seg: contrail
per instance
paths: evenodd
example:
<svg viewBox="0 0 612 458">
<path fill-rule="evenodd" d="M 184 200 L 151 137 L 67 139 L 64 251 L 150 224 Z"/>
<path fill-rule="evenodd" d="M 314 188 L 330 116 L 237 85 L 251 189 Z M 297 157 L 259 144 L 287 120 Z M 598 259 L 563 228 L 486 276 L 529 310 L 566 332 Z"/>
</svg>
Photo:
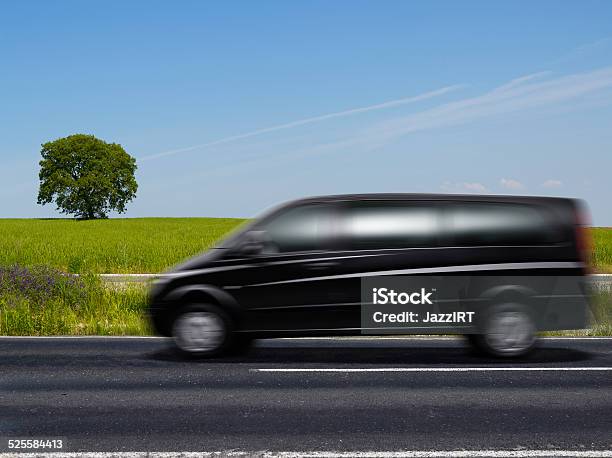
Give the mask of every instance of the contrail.
<svg viewBox="0 0 612 458">
<path fill-rule="evenodd" d="M 374 105 L 347 110 L 303 119 L 279 125 L 261 129 L 205 143 L 168 151 L 158 153 L 139 158 L 139 161 L 145 161 L 150 160 L 203 148 L 227 143 L 271 132 L 282 130 L 335 118 L 343 117 L 362 113 L 417 102 L 439 96 L 458 89 L 462 87 L 461 85 L 452 85 L 411 97 L 398 99 Z"/>
</svg>

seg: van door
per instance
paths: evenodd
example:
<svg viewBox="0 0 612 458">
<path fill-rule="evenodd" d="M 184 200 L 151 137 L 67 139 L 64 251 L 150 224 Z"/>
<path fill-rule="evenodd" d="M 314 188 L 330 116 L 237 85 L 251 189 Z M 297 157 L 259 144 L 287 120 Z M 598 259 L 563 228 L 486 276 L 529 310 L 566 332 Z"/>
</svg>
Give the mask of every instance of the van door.
<svg viewBox="0 0 612 458">
<path fill-rule="evenodd" d="M 332 329 L 337 327 L 337 318 L 333 311 L 333 306 L 338 300 L 337 289 L 329 279 L 341 274 L 342 265 L 334 254 L 337 207 L 334 203 L 308 203 L 282 210 L 252 227 L 252 235 L 260 239 L 261 247 L 259 251 L 240 260 L 246 274 L 241 277 L 234 277 L 234 283 L 224 286 L 248 312 L 243 327 L 251 330 L 270 331 L 314 329 Z"/>
<path fill-rule="evenodd" d="M 346 249 L 339 255 L 343 276 L 336 281 L 336 287 L 342 294 L 341 301 L 343 305 L 339 327 L 361 329 L 361 278 L 365 276 L 400 275 L 421 274 L 423 269 L 431 270 L 444 265 L 444 250 L 440 247 L 441 225 L 441 210 L 435 201 L 369 200 L 348 202 L 340 212 L 339 241 Z"/>
</svg>

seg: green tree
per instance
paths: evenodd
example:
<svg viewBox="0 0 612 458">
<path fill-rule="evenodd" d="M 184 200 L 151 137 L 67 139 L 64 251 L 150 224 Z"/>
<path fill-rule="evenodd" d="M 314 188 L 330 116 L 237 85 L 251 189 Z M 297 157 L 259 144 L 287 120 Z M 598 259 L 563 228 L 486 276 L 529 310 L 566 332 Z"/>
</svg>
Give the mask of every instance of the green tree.
<svg viewBox="0 0 612 458">
<path fill-rule="evenodd" d="M 107 212 L 114 210 L 122 214 L 126 209 L 126 204 L 134 198 L 138 187 L 134 174 L 137 167 L 135 159 L 131 156 L 118 144 L 105 142 L 91 135 L 75 134 L 42 145 L 39 177 L 40 185 L 37 202 L 43 205 L 53 202 L 62 213 L 71 214 L 84 219 L 107 218 Z"/>
</svg>

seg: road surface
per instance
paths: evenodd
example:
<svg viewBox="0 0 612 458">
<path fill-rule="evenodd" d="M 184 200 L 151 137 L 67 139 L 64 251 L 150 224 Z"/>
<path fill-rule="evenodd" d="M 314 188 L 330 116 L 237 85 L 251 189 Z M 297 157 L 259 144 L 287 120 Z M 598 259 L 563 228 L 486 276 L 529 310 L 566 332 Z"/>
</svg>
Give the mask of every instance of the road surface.
<svg viewBox="0 0 612 458">
<path fill-rule="evenodd" d="M 0 338 L 0 433 L 5 453 L 7 438 L 65 438 L 64 451 L 257 451 L 288 452 L 323 451 L 348 455 L 358 451 L 504 450 L 585 451 L 608 451 L 612 450 L 612 339 L 546 339 L 531 357 L 517 361 L 484 360 L 471 353 L 460 339 L 399 338 L 371 339 L 287 339 L 260 341 L 246 356 L 203 361 L 186 361 L 177 356 L 162 338 Z"/>
</svg>

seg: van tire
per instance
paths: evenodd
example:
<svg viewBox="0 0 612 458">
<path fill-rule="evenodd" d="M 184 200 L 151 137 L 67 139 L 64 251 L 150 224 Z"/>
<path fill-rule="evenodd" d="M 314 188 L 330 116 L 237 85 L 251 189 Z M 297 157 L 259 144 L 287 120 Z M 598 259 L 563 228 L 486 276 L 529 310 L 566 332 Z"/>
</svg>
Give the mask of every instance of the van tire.
<svg viewBox="0 0 612 458">
<path fill-rule="evenodd" d="M 480 324 L 480 333 L 467 336 L 469 342 L 478 350 L 487 355 L 499 358 L 509 358 L 525 356 L 533 350 L 537 342 L 536 329 L 533 318 L 525 306 L 519 304 L 511 303 L 494 306 L 486 311 L 484 318 Z"/>
<path fill-rule="evenodd" d="M 222 355 L 230 349 L 233 339 L 233 323 L 231 319 L 223 310 L 212 304 L 188 304 L 180 309 L 175 316 L 171 328 L 171 334 L 177 351 L 184 356 L 195 358 L 208 358 Z"/>
</svg>

